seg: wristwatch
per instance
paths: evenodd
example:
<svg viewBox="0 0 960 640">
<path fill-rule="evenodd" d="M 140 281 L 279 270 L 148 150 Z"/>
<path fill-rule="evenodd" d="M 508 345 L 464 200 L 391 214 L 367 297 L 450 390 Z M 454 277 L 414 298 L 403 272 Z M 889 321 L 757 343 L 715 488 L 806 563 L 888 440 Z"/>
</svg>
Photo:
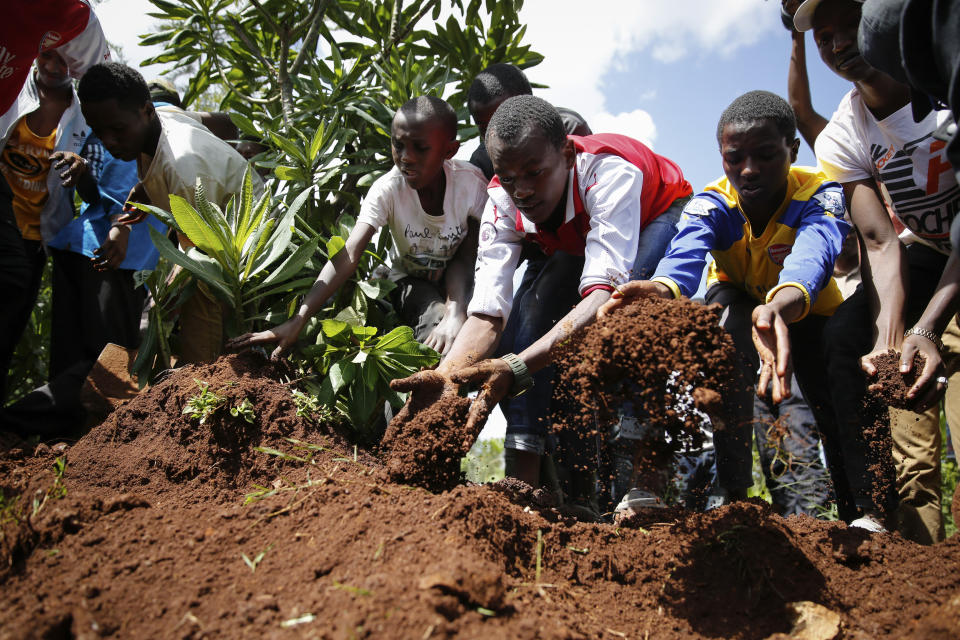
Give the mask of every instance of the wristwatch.
<svg viewBox="0 0 960 640">
<path fill-rule="evenodd" d="M 514 375 L 514 381 L 510 391 L 511 397 L 517 397 L 533 387 L 534 383 L 533 379 L 525 363 L 516 354 L 510 353 L 500 357 L 500 359 L 506 362 L 511 369 Z"/>
</svg>

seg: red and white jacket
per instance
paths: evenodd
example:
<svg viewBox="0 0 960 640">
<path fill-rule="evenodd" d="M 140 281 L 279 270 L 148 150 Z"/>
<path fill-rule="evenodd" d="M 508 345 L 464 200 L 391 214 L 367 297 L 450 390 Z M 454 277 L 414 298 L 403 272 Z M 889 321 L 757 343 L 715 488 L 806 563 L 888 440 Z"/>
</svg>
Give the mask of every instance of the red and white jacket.
<svg viewBox="0 0 960 640">
<path fill-rule="evenodd" d="M 635 261 L 641 232 L 654 219 L 668 208 L 675 199 L 692 194 L 692 189 L 677 165 L 665 157 L 657 155 L 639 141 L 618 134 L 596 134 L 584 137 L 569 136 L 576 148 L 576 160 L 568 178 L 565 220 L 555 232 L 539 228 L 520 213 L 495 176 L 488 186 L 488 199 L 481 223 L 474 289 L 468 313 L 508 318 L 513 301 L 513 278 L 524 242 L 536 242 L 548 255 L 557 250 L 586 257 L 579 285 L 581 297 L 599 288 L 611 290 L 610 273 L 629 274 Z"/>
</svg>

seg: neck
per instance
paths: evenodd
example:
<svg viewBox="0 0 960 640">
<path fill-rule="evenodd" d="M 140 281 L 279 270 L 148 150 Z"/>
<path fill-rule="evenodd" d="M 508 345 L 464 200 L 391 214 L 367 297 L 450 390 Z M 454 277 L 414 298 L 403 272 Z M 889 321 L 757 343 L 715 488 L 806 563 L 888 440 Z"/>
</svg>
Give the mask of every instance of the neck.
<svg viewBox="0 0 960 640">
<path fill-rule="evenodd" d="M 756 206 L 755 209 L 740 202 L 740 207 L 750 224 L 752 232 L 757 237 L 763 234 L 774 215 L 780 208 L 786 195 L 788 185 L 786 183 L 769 202 L 765 204 Z"/>
<path fill-rule="evenodd" d="M 909 87 L 895 80 L 886 74 L 878 71 L 866 79 L 855 83 L 859 90 L 866 106 L 877 119 L 881 120 L 891 115 L 909 103 L 910 99 Z"/>
<path fill-rule="evenodd" d="M 160 136 L 162 132 L 162 126 L 159 118 L 155 113 L 146 139 L 144 147 L 141 151 L 145 154 L 152 157 L 155 156 L 159 141 Z"/>
</svg>

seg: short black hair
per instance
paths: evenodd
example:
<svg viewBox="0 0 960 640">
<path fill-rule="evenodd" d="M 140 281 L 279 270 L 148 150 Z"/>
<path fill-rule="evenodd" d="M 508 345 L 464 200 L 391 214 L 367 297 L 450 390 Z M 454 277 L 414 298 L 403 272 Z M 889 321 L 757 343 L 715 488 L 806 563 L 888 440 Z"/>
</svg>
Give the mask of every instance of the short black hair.
<svg viewBox="0 0 960 640">
<path fill-rule="evenodd" d="M 81 79 L 77 90 L 80 102 L 99 102 L 111 99 L 116 99 L 119 105 L 125 108 L 136 109 L 151 101 L 151 96 L 147 84 L 141 74 L 129 66 L 115 62 L 106 62 L 94 65 L 88 69 Z"/>
<path fill-rule="evenodd" d="M 500 97 L 511 97 L 521 95 L 532 95 L 532 88 L 524 72 L 514 65 L 506 63 L 496 63 L 487 67 L 476 76 L 468 92 L 468 104 L 486 105 Z"/>
<path fill-rule="evenodd" d="M 778 95 L 768 91 L 754 90 L 737 97 L 723 112 L 717 126 L 717 142 L 721 142 L 722 133 L 725 126 L 732 123 L 750 123 L 762 120 L 769 120 L 774 123 L 778 131 L 788 142 L 792 142 L 796 137 L 796 131 L 797 127 L 795 114 L 788 102 Z"/>
<path fill-rule="evenodd" d="M 509 145 L 516 142 L 531 129 L 539 130 L 549 142 L 559 149 L 563 147 L 567 139 L 562 118 L 555 107 L 543 99 L 530 95 L 521 95 L 508 98 L 498 107 L 491 119 L 486 134 L 488 140 L 494 134 L 500 141 Z"/>
<path fill-rule="evenodd" d="M 419 96 L 409 100 L 401 106 L 397 113 L 402 113 L 406 116 L 428 119 L 436 119 L 439 125 L 443 127 L 451 140 L 455 140 L 457 136 L 457 114 L 450 104 L 440 98 L 432 96 Z"/>
</svg>

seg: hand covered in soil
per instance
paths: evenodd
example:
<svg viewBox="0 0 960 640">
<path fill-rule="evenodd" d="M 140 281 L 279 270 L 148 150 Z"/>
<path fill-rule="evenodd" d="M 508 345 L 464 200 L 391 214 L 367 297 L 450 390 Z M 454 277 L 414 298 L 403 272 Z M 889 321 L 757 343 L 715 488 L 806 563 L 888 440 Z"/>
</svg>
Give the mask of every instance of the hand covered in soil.
<svg viewBox="0 0 960 640">
<path fill-rule="evenodd" d="M 450 394 L 459 395 L 459 387 L 455 384 L 445 375 L 435 370 L 426 370 L 414 374 L 406 378 L 391 380 L 390 385 L 391 389 L 398 392 L 407 392 L 411 394 L 407 401 L 393 419 L 403 422 L 409 420 L 411 411 L 415 411 L 421 407 L 428 406 L 437 402 L 444 395 Z"/>
<path fill-rule="evenodd" d="M 915 354 L 920 353 L 925 362 L 921 371 L 906 395 L 911 404 L 914 411 L 921 413 L 935 405 L 940 399 L 946 390 L 947 386 L 935 380 L 940 377 L 946 376 L 945 366 L 936 345 L 928 339 L 912 333 L 904 339 L 900 361 L 900 374 L 909 374 L 913 368 Z"/>
<path fill-rule="evenodd" d="M 480 429 L 493 409 L 509 392 L 514 382 L 514 373 L 506 361 L 499 359 L 488 359 L 465 368 L 452 375 L 450 379 L 459 384 L 471 383 L 480 385 L 479 393 L 472 403 L 468 417 L 466 432 L 472 433 Z"/>
<path fill-rule="evenodd" d="M 665 285 L 658 282 L 647 280 L 634 280 L 626 283 L 619 287 L 603 305 L 597 311 L 597 320 L 609 314 L 615 309 L 635 298 L 642 297 L 657 297 L 670 299 L 674 297 L 673 292 Z"/>
<path fill-rule="evenodd" d="M 442 355 L 446 355 L 452 346 L 457 335 L 466 320 L 465 314 L 446 312 L 442 319 L 428 336 L 423 344 L 433 349 Z"/>
<path fill-rule="evenodd" d="M 136 224 L 141 222 L 148 216 L 147 212 L 138 209 L 129 204 L 125 204 L 123 208 L 124 215 L 117 220 L 122 224 Z M 138 182 L 130 191 L 127 198 L 127 203 L 134 202 L 144 204 L 150 204 L 150 200 L 142 183 Z"/>
<path fill-rule="evenodd" d="M 278 345 L 271 354 L 271 359 L 278 359 L 287 352 L 296 341 L 305 322 L 300 316 L 295 316 L 271 329 L 258 332 L 247 333 L 228 340 L 225 346 L 229 350 L 239 350 L 257 345 L 274 343 Z"/>
<path fill-rule="evenodd" d="M 68 188 L 76 186 L 78 181 L 89 171 L 89 164 L 85 159 L 75 153 L 64 151 L 59 151 L 51 154 L 50 159 L 52 163 L 52 168 L 59 171 L 63 187 Z"/>
<path fill-rule="evenodd" d="M 110 227 L 107 238 L 99 248 L 94 251 L 94 256 L 93 261 L 95 270 L 100 271 L 105 271 L 118 268 L 125 258 L 130 234 L 130 228 L 123 225 L 115 225 Z"/>
<path fill-rule="evenodd" d="M 752 337 L 761 362 L 760 375 L 757 384 L 757 393 L 759 397 L 766 397 L 767 386 L 772 384 L 771 396 L 774 403 L 778 403 L 791 396 L 791 383 L 792 367 L 788 326 L 779 312 L 771 305 L 766 304 L 757 306 L 752 313 Z"/>
</svg>

